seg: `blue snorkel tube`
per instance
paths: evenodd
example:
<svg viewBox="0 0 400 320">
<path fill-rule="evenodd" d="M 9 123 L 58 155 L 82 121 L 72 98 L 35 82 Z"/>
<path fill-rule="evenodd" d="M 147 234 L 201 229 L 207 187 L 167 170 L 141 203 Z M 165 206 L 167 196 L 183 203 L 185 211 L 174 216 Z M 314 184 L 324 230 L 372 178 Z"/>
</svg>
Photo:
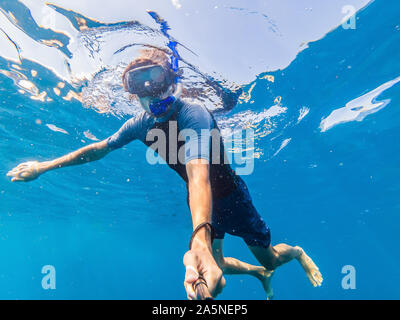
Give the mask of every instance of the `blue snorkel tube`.
<svg viewBox="0 0 400 320">
<path fill-rule="evenodd" d="M 160 101 L 153 102 L 149 106 L 150 111 L 157 117 L 161 117 L 167 114 L 171 107 L 174 103 L 181 95 L 183 86 L 181 82 L 181 78 L 179 74 L 179 63 L 180 57 L 177 51 L 177 42 L 172 40 L 170 36 L 167 31 L 170 29 L 165 20 L 162 20 L 154 11 L 149 11 L 150 16 L 161 26 L 161 32 L 166 36 L 169 41 L 168 46 L 172 53 L 171 58 L 171 62 L 170 66 L 172 71 L 176 74 L 174 81 L 176 87 L 174 94 Z"/>
<path fill-rule="evenodd" d="M 154 102 L 149 105 L 149 108 L 153 115 L 157 117 L 162 117 L 162 116 L 167 114 L 169 110 L 174 103 L 180 96 L 181 95 L 183 86 L 180 80 L 180 76 L 178 75 L 177 75 L 174 81 L 174 82 L 176 86 L 174 94 L 169 96 L 166 98 L 159 101 Z M 171 69 L 176 73 L 178 70 L 178 61 L 179 59 L 173 55 L 172 57 L 171 55 Z"/>
</svg>

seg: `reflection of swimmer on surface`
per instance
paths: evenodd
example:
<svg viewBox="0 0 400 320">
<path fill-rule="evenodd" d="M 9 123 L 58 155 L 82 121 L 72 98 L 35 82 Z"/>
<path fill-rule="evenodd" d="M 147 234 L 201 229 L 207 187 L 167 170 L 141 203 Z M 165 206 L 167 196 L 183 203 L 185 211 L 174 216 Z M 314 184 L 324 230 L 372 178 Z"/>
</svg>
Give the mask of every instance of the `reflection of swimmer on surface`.
<svg viewBox="0 0 400 320">
<path fill-rule="evenodd" d="M 191 247 L 184 257 L 184 263 L 186 267 L 185 286 L 189 300 L 198 298 L 193 289 L 193 283 L 203 276 L 210 292 L 214 297 L 221 292 L 225 284 L 224 274 L 249 274 L 260 280 L 266 292 L 268 299 L 272 298 L 271 278 L 276 268 L 294 259 L 298 260 L 313 286 L 321 286 L 322 276 L 317 267 L 300 246 L 293 247 L 286 244 L 270 245 L 270 231 L 254 206 L 247 187 L 242 178 L 237 175 L 228 163 L 214 160 L 223 158 L 225 152 L 221 136 L 218 137 L 219 148 L 210 147 L 216 142 L 210 136 L 210 130 L 219 133 L 218 126 L 211 113 L 203 106 L 191 103 L 180 97 L 182 86 L 176 72 L 172 69 L 164 52 L 156 49 L 147 49 L 142 51 L 141 56 L 132 61 L 125 70 L 122 76 L 124 88 L 137 98 L 144 110 L 142 114 L 127 121 L 115 134 L 100 142 L 91 144 L 55 160 L 43 162 L 34 161 L 23 163 L 10 171 L 7 175 L 12 177 L 12 181 L 29 181 L 48 171 L 62 167 L 81 164 L 100 159 L 110 152 L 122 147 L 134 140 L 139 140 L 156 151 L 166 160 L 167 164 L 181 176 L 187 184 L 188 194 L 188 202 L 191 213 L 194 232 L 192 238 Z M 233 258 L 223 257 L 222 246 L 225 233 L 241 237 L 262 266 L 254 266 Z M 154 144 L 155 138 L 148 139 L 154 133 L 162 133 L 166 139 L 159 139 Z M 180 139 L 180 134 L 189 133 L 190 140 Z M 184 151 L 183 156 L 176 151 L 182 147 Z M 163 140 L 166 145 L 160 145 Z"/>
</svg>

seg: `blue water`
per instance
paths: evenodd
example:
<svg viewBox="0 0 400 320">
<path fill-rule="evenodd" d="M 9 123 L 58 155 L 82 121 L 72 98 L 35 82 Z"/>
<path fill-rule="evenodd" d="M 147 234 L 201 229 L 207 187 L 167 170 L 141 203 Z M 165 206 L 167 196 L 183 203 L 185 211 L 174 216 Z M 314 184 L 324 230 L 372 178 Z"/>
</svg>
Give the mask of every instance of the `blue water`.
<svg viewBox="0 0 400 320">
<path fill-rule="evenodd" d="M 359 12 L 356 30 L 346 30 L 339 26 L 320 39 L 311 43 L 283 70 L 261 72 L 253 82 L 241 84 L 246 94 L 253 86 L 250 99 L 244 99 L 229 113 L 219 117 L 221 125 L 232 123 L 240 128 L 239 115 L 246 111 L 248 119 L 262 134 L 255 141 L 258 153 L 253 174 L 243 177 L 250 189 L 255 205 L 271 228 L 273 244 L 285 242 L 302 246 L 316 262 L 325 278 L 321 288 L 313 288 L 296 262 L 284 266 L 275 273 L 273 284 L 276 299 L 400 299 L 399 203 L 400 153 L 397 143 L 400 139 L 400 87 L 398 83 L 400 74 L 400 4 L 395 1 L 376 0 Z M 35 159 L 41 161 L 58 157 L 92 142 L 93 136 L 102 139 L 110 135 L 137 110 L 134 105 L 128 110 L 122 109 L 121 89 L 117 82 L 106 77 L 111 69 L 98 70 L 88 81 L 67 81 L 53 69 L 32 59 L 22 58 L 19 63 L 4 55 L 0 59 L 0 150 L 0 299 L 184 299 L 182 256 L 186 251 L 191 232 L 191 219 L 185 200 L 185 186 L 175 173 L 163 166 L 149 166 L 145 159 L 146 148 L 137 142 L 109 155 L 101 161 L 82 166 L 53 171 L 30 183 L 11 184 L 5 173 L 21 162 Z M 33 26 L 28 7 L 13 1 L 0 1 L 3 12 L 11 12 L 26 35 L 43 46 L 43 39 L 59 39 L 58 50 L 68 57 L 75 55 L 67 47 L 67 36 Z M 264 299 L 264 293 L 258 280 L 245 276 L 229 276 L 220 299 Z M 257 264 L 241 239 L 227 236 L 224 245 L 224 254 Z M 86 42 L 93 41 L 90 31 L 98 36 L 106 26 L 119 33 L 124 24 L 104 24 L 88 20 L 89 31 L 81 30 Z M 41 267 L 52 264 L 56 269 L 56 290 L 42 290 Z M 356 290 L 344 290 L 341 284 L 345 264 L 356 268 Z M 154 25 L 141 39 L 167 43 Z M 69 90 L 82 94 L 82 101 L 65 98 Z M 262 112 L 273 105 L 281 111 L 271 117 Z M 17 49 L 23 45 L 6 33 Z M 60 96 L 52 89 L 61 81 Z M 27 87 L 24 79 L 34 84 L 37 90 Z M 353 117 L 346 120 L 344 114 L 347 109 Z M 266 75 L 274 76 L 274 82 L 263 79 Z M 92 58 L 96 61 L 96 48 L 92 47 Z M 73 13 L 57 9 L 68 17 Z M 226 88 L 233 91 L 233 85 L 226 82 Z M 72 64 L 72 73 L 78 74 L 76 67 Z M 98 110 L 103 102 L 107 110 Z M 386 84 L 378 93 L 372 91 Z M 280 103 L 273 102 L 280 95 Z M 121 67 L 115 62 L 115 71 Z"/>
</svg>

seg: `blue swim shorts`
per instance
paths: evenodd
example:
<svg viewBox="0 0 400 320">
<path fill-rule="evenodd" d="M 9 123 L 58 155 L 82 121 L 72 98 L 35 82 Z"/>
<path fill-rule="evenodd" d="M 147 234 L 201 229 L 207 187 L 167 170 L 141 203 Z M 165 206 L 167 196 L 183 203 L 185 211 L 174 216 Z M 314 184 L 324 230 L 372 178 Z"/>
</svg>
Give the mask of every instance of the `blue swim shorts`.
<svg viewBox="0 0 400 320">
<path fill-rule="evenodd" d="M 213 200 L 212 223 L 214 230 L 214 239 L 223 239 L 225 234 L 226 233 L 243 238 L 248 246 L 255 246 L 267 248 L 269 247 L 271 240 L 270 230 L 254 206 L 246 184 L 239 176 L 238 179 L 238 186 L 236 190 L 224 198 Z"/>
</svg>

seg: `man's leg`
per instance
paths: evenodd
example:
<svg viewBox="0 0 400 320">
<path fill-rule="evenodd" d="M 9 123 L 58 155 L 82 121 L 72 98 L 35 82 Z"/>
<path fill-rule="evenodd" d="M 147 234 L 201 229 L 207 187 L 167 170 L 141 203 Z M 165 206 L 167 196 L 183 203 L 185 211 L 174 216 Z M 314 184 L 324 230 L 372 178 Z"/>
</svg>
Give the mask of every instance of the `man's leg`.
<svg viewBox="0 0 400 320">
<path fill-rule="evenodd" d="M 213 250 L 213 254 L 214 258 L 221 269 L 225 275 L 241 274 L 245 274 L 253 276 L 260 280 L 262 283 L 267 295 L 267 299 L 272 299 L 273 295 L 272 290 L 270 286 L 270 281 L 274 271 L 268 271 L 265 267 L 259 266 L 255 266 L 230 257 L 223 257 L 222 247 L 223 239 L 215 239 L 212 246 Z"/>
<path fill-rule="evenodd" d="M 256 247 L 248 246 L 258 261 L 266 268 L 270 270 L 274 270 L 278 267 L 294 259 L 297 259 L 305 271 L 307 276 L 311 283 L 315 287 L 320 286 L 323 280 L 322 276 L 318 268 L 312 260 L 304 251 L 302 248 L 297 246 L 293 247 L 283 243 L 273 246 L 272 248 L 271 244 L 267 249 L 262 247 Z"/>
</svg>

